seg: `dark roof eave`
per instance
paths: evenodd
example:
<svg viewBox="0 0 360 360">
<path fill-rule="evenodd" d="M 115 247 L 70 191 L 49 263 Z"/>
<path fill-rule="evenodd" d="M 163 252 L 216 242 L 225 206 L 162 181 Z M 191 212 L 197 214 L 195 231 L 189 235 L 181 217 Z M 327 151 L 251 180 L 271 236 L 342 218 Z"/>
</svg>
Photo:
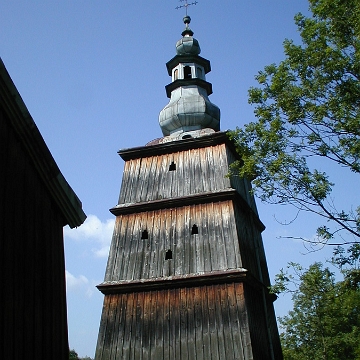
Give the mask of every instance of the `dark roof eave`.
<svg viewBox="0 0 360 360">
<path fill-rule="evenodd" d="M 0 96 L 2 100 L 2 106 L 10 119 L 12 127 L 17 134 L 30 157 L 36 170 L 43 181 L 51 196 L 59 208 L 67 224 L 72 228 L 80 226 L 86 218 L 86 216 L 82 209 L 81 202 L 61 173 L 43 138 L 13 82 L 1 58 L 0 59 Z"/>
<path fill-rule="evenodd" d="M 206 90 L 208 96 L 212 94 L 212 84 L 206 81 L 199 78 L 190 78 L 188 79 L 180 79 L 176 80 L 165 86 L 166 92 L 168 98 L 171 98 L 171 92 L 177 88 L 183 86 L 191 86 L 193 85 L 198 86 Z"/>
<path fill-rule="evenodd" d="M 204 67 L 205 74 L 211 71 L 210 61 L 197 55 L 176 55 L 170 60 L 166 63 L 166 66 L 170 77 L 172 74 L 172 69 L 178 65 L 180 63 L 195 63 L 200 65 Z"/>
</svg>

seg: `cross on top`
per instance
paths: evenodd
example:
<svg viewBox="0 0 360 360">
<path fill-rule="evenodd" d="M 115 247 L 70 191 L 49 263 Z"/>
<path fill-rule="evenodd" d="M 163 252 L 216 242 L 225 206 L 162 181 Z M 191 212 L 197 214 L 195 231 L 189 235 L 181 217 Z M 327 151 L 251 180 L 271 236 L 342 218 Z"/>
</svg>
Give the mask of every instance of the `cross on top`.
<svg viewBox="0 0 360 360">
<path fill-rule="evenodd" d="M 185 8 L 186 10 L 186 16 L 188 15 L 187 12 L 187 8 L 192 5 L 195 5 L 199 2 L 195 1 L 191 3 L 187 3 L 189 2 L 186 0 L 178 0 L 181 2 L 186 2 L 182 5 L 180 5 L 175 8 L 176 9 Z"/>
</svg>

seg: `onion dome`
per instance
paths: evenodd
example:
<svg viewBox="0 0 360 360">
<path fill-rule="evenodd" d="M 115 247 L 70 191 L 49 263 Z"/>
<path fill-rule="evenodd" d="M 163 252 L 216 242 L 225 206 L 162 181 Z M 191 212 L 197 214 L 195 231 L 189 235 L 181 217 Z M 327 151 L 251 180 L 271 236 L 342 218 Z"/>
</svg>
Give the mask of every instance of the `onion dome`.
<svg viewBox="0 0 360 360">
<path fill-rule="evenodd" d="M 170 99 L 169 103 L 164 108 L 159 115 L 159 123 L 164 136 L 169 136 L 172 140 L 169 139 L 165 141 L 172 141 L 185 136 L 197 137 L 209 131 L 220 131 L 220 109 L 207 98 L 212 92 L 212 84 L 206 81 L 206 74 L 211 71 L 210 61 L 200 56 L 200 47 L 198 41 L 193 38 L 193 32 L 189 26 L 191 20 L 189 16 L 184 16 L 185 29 L 182 33 L 182 38 L 176 44 L 176 55 L 166 64 L 169 76 L 172 78 L 172 82 L 165 86 L 167 95 Z"/>
<path fill-rule="evenodd" d="M 183 20 L 186 26 L 184 31 L 182 32 L 182 36 L 183 36 L 176 44 L 176 49 L 177 55 L 199 55 L 201 51 L 199 44 L 199 42 L 194 38 L 193 37 L 193 31 L 189 28 L 189 24 L 191 20 L 190 16 L 185 16 Z"/>
</svg>

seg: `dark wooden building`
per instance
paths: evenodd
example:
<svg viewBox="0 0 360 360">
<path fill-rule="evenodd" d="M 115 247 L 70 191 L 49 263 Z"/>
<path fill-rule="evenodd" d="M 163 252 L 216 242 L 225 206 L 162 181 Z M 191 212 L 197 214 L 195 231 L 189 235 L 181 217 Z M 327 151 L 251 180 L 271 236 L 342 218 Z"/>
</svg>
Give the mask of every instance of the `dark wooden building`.
<svg viewBox="0 0 360 360">
<path fill-rule="evenodd" d="M 200 48 L 189 27 L 190 17 L 184 17 L 186 27 L 176 45 L 177 55 L 166 64 L 172 81 L 166 88 L 170 103 L 160 112 L 159 121 L 165 137 L 151 142 L 146 146 L 118 151 L 125 164 L 118 205 L 110 210 L 117 217 L 104 282 L 97 286 L 105 295 L 95 360 L 124 359 L 191 359 L 208 360 L 212 359 L 271 360 L 283 359 L 273 307 L 273 298 L 266 290 L 270 284 L 261 236 L 264 227 L 259 219 L 254 199 L 250 192 L 251 184 L 245 179 L 227 177 L 229 165 L 238 158 L 232 144 L 226 134 L 219 131 L 220 110 L 207 99 L 211 92 L 211 85 L 204 77 L 210 70 L 210 62 L 199 56 Z"/>
<path fill-rule="evenodd" d="M 63 239 L 63 226 L 69 224 L 71 228 L 81 225 L 85 218 L 81 203 L 62 175 L 0 58 L 0 282 L 1 286 L 0 297 L 0 358 L 13 360 L 36 359 L 69 359 L 67 327 L 65 273 Z"/>
</svg>

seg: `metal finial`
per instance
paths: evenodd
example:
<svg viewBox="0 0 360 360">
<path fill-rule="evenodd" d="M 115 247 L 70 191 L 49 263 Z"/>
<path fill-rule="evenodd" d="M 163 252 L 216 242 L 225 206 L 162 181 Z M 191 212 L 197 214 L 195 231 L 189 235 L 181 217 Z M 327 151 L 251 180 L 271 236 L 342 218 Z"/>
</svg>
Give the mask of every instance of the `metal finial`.
<svg viewBox="0 0 360 360">
<path fill-rule="evenodd" d="M 187 11 L 188 7 L 192 5 L 195 5 L 199 2 L 195 1 L 191 3 L 187 3 L 189 2 L 186 0 L 178 0 L 181 2 L 186 2 L 182 5 L 180 5 L 175 8 L 176 9 L 185 8 L 186 10 L 186 16 L 188 15 Z"/>
</svg>

